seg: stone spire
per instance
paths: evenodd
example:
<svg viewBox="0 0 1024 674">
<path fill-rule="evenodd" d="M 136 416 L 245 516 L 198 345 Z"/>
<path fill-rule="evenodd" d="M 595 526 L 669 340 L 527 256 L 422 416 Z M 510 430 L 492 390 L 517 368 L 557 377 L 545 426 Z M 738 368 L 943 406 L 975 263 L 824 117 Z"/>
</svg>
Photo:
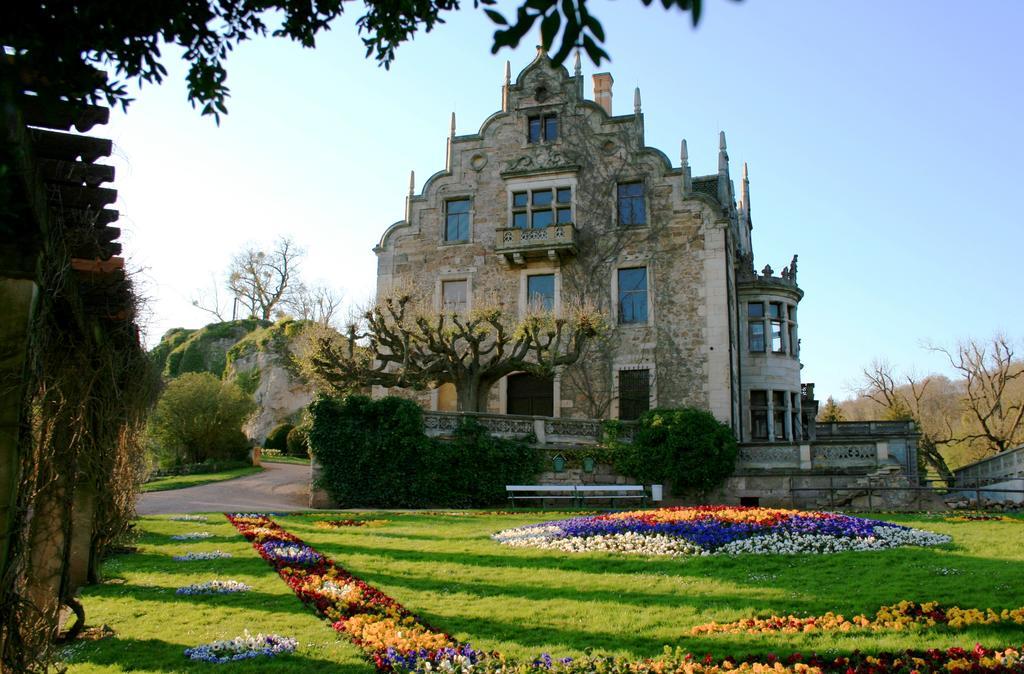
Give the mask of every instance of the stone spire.
<svg viewBox="0 0 1024 674">
<path fill-rule="evenodd" d="M 744 161 L 743 168 L 740 201 L 740 220 L 749 227 L 751 224 L 751 213 L 749 188 L 748 165 Z"/>
<path fill-rule="evenodd" d="M 576 79 L 577 91 L 578 96 L 582 101 L 584 95 L 581 60 L 580 51 L 578 48 L 575 53 L 574 64 L 574 78 Z"/>
<path fill-rule="evenodd" d="M 636 86 L 634 93 L 634 114 L 638 116 L 641 114 L 641 99 L 640 88 Z"/>
<path fill-rule="evenodd" d="M 411 224 L 411 202 L 414 194 L 415 186 L 415 170 L 410 170 L 409 186 L 406 201 L 406 211 L 405 218 L 406 222 Z"/>
<path fill-rule="evenodd" d="M 691 168 L 688 159 L 688 149 L 686 140 L 682 138 L 680 150 L 682 180 L 682 189 L 684 194 L 689 194 L 692 190 L 692 179 Z"/>
<path fill-rule="evenodd" d="M 452 168 L 453 152 L 453 145 L 456 128 L 456 116 L 454 110 L 451 114 L 450 129 L 449 137 L 447 142 L 446 159 L 446 166 L 448 171 L 450 172 Z"/>
<path fill-rule="evenodd" d="M 717 191 L 718 199 L 723 208 L 729 210 L 732 206 L 729 170 L 729 158 L 728 156 L 725 132 L 721 130 L 719 142 L 719 163 Z"/>
<path fill-rule="evenodd" d="M 509 98 L 511 82 L 511 70 L 510 61 L 507 60 L 505 64 L 504 73 L 504 79 L 502 91 L 502 109 L 505 113 L 509 111 Z"/>
</svg>

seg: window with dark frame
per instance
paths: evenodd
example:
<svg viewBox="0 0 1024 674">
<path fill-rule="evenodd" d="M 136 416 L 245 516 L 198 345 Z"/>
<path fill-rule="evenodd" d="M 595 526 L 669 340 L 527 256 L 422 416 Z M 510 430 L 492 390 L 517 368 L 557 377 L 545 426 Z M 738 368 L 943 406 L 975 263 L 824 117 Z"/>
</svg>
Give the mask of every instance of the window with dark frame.
<svg viewBox="0 0 1024 674">
<path fill-rule="evenodd" d="M 555 188 L 543 188 L 513 192 L 512 201 L 511 226 L 519 229 L 536 228 L 543 228 L 556 224 L 572 224 L 572 187 L 557 187 Z"/>
<path fill-rule="evenodd" d="M 749 394 L 749 405 L 751 420 L 751 439 L 758 440 L 768 440 L 768 426 L 767 391 L 761 390 L 751 390 Z"/>
<path fill-rule="evenodd" d="M 801 430 L 799 406 L 799 394 L 795 393 L 790 393 L 790 399 L 791 405 L 790 412 L 792 440 L 797 440 L 801 438 Z"/>
<path fill-rule="evenodd" d="M 635 420 L 650 409 L 650 371 L 646 369 L 631 369 L 618 371 L 619 383 L 619 420 Z"/>
<path fill-rule="evenodd" d="M 752 302 L 748 304 L 748 347 L 750 352 L 761 353 L 765 351 L 764 305 L 762 302 Z"/>
<path fill-rule="evenodd" d="M 784 319 L 782 307 L 782 303 L 776 302 L 769 302 L 769 310 L 771 347 L 772 353 L 785 353 L 783 341 L 783 327 Z"/>
<path fill-rule="evenodd" d="M 785 392 L 781 391 L 773 391 L 773 436 L 776 441 L 788 439 L 788 435 L 786 431 L 786 420 L 787 416 L 786 403 L 787 396 Z"/>
<path fill-rule="evenodd" d="M 529 308 L 542 308 L 547 311 L 553 311 L 555 298 L 555 279 L 554 274 L 541 274 L 527 276 L 527 303 Z"/>
<path fill-rule="evenodd" d="M 618 324 L 642 324 L 648 321 L 648 302 L 647 271 L 646 267 L 617 269 L 618 293 Z"/>
<path fill-rule="evenodd" d="M 790 356 L 799 357 L 799 341 L 797 337 L 797 316 L 796 312 L 797 308 L 795 305 L 788 305 L 788 330 L 789 350 Z"/>
<path fill-rule="evenodd" d="M 558 139 L 559 132 L 558 119 L 557 115 L 553 113 L 541 115 L 536 115 L 528 117 L 528 142 L 532 144 L 544 142 L 551 142 Z"/>
<path fill-rule="evenodd" d="M 470 199 L 458 199 L 445 202 L 445 242 L 463 242 L 469 240 L 469 217 Z"/>
<path fill-rule="evenodd" d="M 646 216 L 644 183 L 640 182 L 622 183 L 617 186 L 617 198 L 619 226 L 642 226 L 647 224 Z"/>
</svg>

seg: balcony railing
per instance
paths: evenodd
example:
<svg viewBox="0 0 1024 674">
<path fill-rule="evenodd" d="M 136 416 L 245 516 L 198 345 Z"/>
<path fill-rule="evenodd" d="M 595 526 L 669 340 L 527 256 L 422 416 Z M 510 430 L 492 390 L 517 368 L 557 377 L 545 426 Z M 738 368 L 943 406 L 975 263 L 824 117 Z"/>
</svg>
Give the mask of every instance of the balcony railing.
<svg viewBox="0 0 1024 674">
<path fill-rule="evenodd" d="M 527 259 L 547 258 L 556 260 L 563 256 L 575 255 L 576 251 L 575 225 L 564 223 L 536 229 L 498 228 L 496 236 L 496 251 L 505 257 L 508 262 L 514 264 L 523 264 Z"/>
</svg>

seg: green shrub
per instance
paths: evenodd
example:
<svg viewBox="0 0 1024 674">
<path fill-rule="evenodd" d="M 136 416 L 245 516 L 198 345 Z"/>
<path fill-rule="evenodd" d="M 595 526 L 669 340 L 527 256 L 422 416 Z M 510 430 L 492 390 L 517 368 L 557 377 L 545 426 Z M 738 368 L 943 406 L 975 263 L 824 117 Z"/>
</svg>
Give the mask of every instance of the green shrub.
<svg viewBox="0 0 1024 674">
<path fill-rule="evenodd" d="M 222 382 L 209 373 L 186 373 L 168 383 L 151 416 L 148 431 L 154 447 L 163 465 L 178 465 L 188 463 L 200 463 L 207 460 L 243 460 L 251 444 L 241 431 L 242 424 L 255 407 L 254 402 L 232 383 Z"/>
<path fill-rule="evenodd" d="M 666 482 L 671 484 L 674 493 L 678 495 L 687 490 L 705 492 L 718 486 L 734 471 L 737 452 L 737 444 L 731 428 L 715 419 L 713 415 L 703 410 L 686 408 L 682 409 L 655 409 L 644 414 L 639 421 L 632 444 L 617 446 L 616 470 L 645 482 Z"/>
<path fill-rule="evenodd" d="M 286 453 L 291 456 L 306 458 L 309 454 L 308 449 L 308 428 L 301 426 L 296 426 L 288 433 L 286 441 Z"/>
<path fill-rule="evenodd" d="M 286 422 L 277 425 L 271 430 L 263 444 L 264 448 L 275 449 L 285 451 L 287 448 L 287 439 L 288 435 L 295 427 L 291 424 Z"/>
<path fill-rule="evenodd" d="M 443 507 L 492 505 L 505 500 L 504 484 L 534 481 L 540 470 L 540 452 L 525 442 L 493 439 L 475 422 L 469 421 L 459 429 L 453 442 L 441 441 L 425 436 L 420 406 L 405 399 L 388 397 L 377 400 L 355 395 L 340 399 L 319 396 L 309 407 L 313 425 L 309 432 L 309 447 L 323 469 L 318 484 L 342 507 Z"/>
</svg>

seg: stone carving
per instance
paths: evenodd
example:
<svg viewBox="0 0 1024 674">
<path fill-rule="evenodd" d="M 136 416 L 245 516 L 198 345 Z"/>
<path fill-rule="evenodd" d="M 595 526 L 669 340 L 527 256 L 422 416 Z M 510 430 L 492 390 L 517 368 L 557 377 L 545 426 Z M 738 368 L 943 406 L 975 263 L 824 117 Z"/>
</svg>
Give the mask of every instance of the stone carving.
<svg viewBox="0 0 1024 674">
<path fill-rule="evenodd" d="M 870 464 L 877 462 L 877 451 L 874 444 L 865 444 L 861 445 L 826 445 L 813 447 L 812 463 L 816 466 L 848 466 Z"/>
<path fill-rule="evenodd" d="M 766 447 L 744 447 L 739 449 L 737 456 L 737 463 L 741 465 L 775 465 L 798 466 L 800 461 L 799 448 L 794 446 L 768 446 Z"/>
<path fill-rule="evenodd" d="M 765 277 L 772 277 L 774 273 L 773 269 L 770 265 L 766 265 L 763 269 L 761 274 Z"/>
<path fill-rule="evenodd" d="M 550 419 L 545 422 L 545 433 L 550 435 L 580 437 L 590 439 L 596 441 L 600 440 L 601 434 L 601 422 L 594 420 Z"/>
<path fill-rule="evenodd" d="M 784 268 L 781 274 L 782 278 L 795 284 L 797 280 L 797 264 L 798 256 L 794 255 L 789 266 Z"/>
<path fill-rule="evenodd" d="M 516 159 L 512 160 L 506 164 L 506 172 L 520 172 L 534 170 L 542 170 L 548 168 L 566 166 L 572 164 L 567 157 L 562 153 L 556 150 L 545 147 L 540 147 L 530 155 L 525 155 Z"/>
</svg>

